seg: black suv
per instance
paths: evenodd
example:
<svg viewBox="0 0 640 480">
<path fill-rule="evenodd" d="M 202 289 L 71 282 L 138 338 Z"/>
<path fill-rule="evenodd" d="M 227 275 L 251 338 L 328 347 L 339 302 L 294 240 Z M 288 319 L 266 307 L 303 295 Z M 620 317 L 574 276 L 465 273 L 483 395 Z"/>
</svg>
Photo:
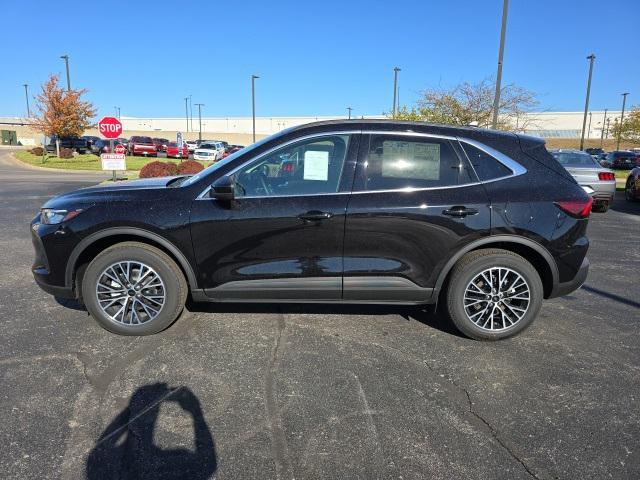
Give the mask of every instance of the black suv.
<svg viewBox="0 0 640 480">
<path fill-rule="evenodd" d="M 79 298 L 97 321 L 111 332 L 130 335 L 153 334 L 167 327 L 178 317 L 189 294 L 194 301 L 233 302 L 330 302 L 416 305 L 441 303 L 457 327 L 471 338 L 493 340 L 519 333 L 534 320 L 544 299 L 567 294 L 584 283 L 588 270 L 586 228 L 592 200 L 547 151 L 542 140 L 509 133 L 406 122 L 352 120 L 314 123 L 284 130 L 235 153 L 193 176 L 147 179 L 81 189 L 49 200 L 30 224 L 36 256 L 33 272 L 38 285 L 53 295 Z"/>
</svg>

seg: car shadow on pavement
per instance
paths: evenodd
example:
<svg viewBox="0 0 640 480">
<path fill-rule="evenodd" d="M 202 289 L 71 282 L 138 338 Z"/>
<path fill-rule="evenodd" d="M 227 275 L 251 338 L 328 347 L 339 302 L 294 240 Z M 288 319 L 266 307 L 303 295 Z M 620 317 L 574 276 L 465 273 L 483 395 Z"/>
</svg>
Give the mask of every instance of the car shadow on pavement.
<svg viewBox="0 0 640 480">
<path fill-rule="evenodd" d="M 190 389 L 186 387 L 169 388 L 166 383 L 156 383 L 139 387 L 131 397 L 128 406 L 116 416 L 100 437 L 88 457 L 86 465 L 86 478 L 91 480 L 116 478 L 137 479 L 209 479 L 217 470 L 217 459 L 213 438 L 204 418 L 200 402 Z M 193 420 L 187 422 L 179 421 L 178 425 L 189 425 L 189 430 L 193 425 L 193 433 L 179 430 L 173 425 L 169 429 L 158 432 L 157 423 L 161 404 L 171 402 L 176 404 Z M 180 447 L 167 449 L 158 447 L 154 441 L 159 438 L 170 443 L 180 443 Z M 184 448 L 185 443 L 193 448 Z"/>
<path fill-rule="evenodd" d="M 624 192 L 617 192 L 614 202 L 610 205 L 610 209 L 617 212 L 635 215 L 640 215 L 640 201 L 627 201 L 624 196 Z"/>
<path fill-rule="evenodd" d="M 190 312 L 215 313 L 241 313 L 254 314 L 258 313 L 275 314 L 279 313 L 290 314 L 301 313 L 299 314 L 362 315 L 378 316 L 387 315 L 401 315 L 406 321 L 414 320 L 422 324 L 454 336 L 465 338 L 453 325 L 451 321 L 441 312 L 433 312 L 432 306 L 405 306 L 360 304 L 341 304 L 269 303 L 230 303 L 198 302 L 188 301 L 187 308 Z"/>
</svg>

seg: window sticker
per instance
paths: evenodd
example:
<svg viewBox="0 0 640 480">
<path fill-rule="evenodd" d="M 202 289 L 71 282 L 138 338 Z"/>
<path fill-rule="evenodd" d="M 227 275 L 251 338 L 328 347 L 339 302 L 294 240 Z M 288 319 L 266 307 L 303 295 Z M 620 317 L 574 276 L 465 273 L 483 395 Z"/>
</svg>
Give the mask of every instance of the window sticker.
<svg viewBox="0 0 640 480">
<path fill-rule="evenodd" d="M 440 144 L 431 144 L 414 142 L 392 141 L 384 141 L 382 151 L 382 177 L 408 178 L 428 180 L 439 180 L 440 174 L 440 163 L 441 157 Z"/>
<path fill-rule="evenodd" d="M 328 181 L 329 159 L 329 152 L 325 151 L 306 151 L 304 155 L 304 164 L 303 179 L 305 180 Z"/>
</svg>

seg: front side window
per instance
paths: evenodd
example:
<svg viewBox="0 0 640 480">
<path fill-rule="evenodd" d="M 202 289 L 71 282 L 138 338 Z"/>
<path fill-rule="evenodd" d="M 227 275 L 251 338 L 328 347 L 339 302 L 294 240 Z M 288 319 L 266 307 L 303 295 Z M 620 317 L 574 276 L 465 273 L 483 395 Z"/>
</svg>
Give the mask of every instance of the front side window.
<svg viewBox="0 0 640 480">
<path fill-rule="evenodd" d="M 480 149 L 467 143 L 461 143 L 480 181 L 487 181 L 508 176 L 513 173 L 511 170 L 492 156 Z"/>
<path fill-rule="evenodd" d="M 364 164 L 365 190 L 369 191 L 382 190 L 392 190 L 408 188 L 429 188 L 455 185 L 471 182 L 470 177 L 465 165 L 461 160 L 448 140 L 390 135 L 372 135 L 370 142 L 367 160 Z"/>
<path fill-rule="evenodd" d="M 258 159 L 235 174 L 235 194 L 236 198 L 249 197 L 261 197 L 326 194 L 338 192 L 343 168 L 349 145 L 349 135 L 329 135 L 305 140 L 286 146 Z"/>
</svg>

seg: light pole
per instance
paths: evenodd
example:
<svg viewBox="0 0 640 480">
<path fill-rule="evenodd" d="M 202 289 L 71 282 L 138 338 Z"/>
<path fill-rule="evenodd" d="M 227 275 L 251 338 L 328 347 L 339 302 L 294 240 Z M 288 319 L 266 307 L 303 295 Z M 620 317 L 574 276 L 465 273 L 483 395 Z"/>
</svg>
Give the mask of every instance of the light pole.
<svg viewBox="0 0 640 480">
<path fill-rule="evenodd" d="M 353 109 L 352 107 L 347 107 L 348 113 L 348 119 L 351 119 L 351 113 Z"/>
<path fill-rule="evenodd" d="M 592 112 L 589 112 L 589 122 L 587 130 L 587 137 L 589 140 L 590 136 L 591 127 L 592 117 Z"/>
<path fill-rule="evenodd" d="M 594 54 L 590 54 L 587 58 L 590 62 L 588 79 L 585 103 L 585 107 L 584 112 L 582 129 L 580 145 L 580 150 L 583 150 L 584 144 L 584 140 L 586 123 L 586 119 L 589 105 L 589 101 L 591 84 L 593 68 L 595 58 L 596 58 Z"/>
<path fill-rule="evenodd" d="M 192 99 L 192 94 L 190 94 L 189 97 L 189 107 L 190 125 L 191 131 L 193 131 L 193 118 Z"/>
<path fill-rule="evenodd" d="M 253 141 L 255 144 L 256 138 L 256 127 L 255 94 L 255 80 L 261 77 L 254 75 L 252 73 L 251 77 L 252 83 L 252 113 L 253 135 Z"/>
<path fill-rule="evenodd" d="M 71 89 L 70 82 L 69 63 L 69 56 L 65 54 L 59 57 L 65 61 L 66 69 L 67 89 L 69 92 Z"/>
<path fill-rule="evenodd" d="M 625 110 L 626 100 L 627 95 L 629 95 L 629 91 L 621 94 L 623 97 L 622 109 L 620 122 L 618 130 L 617 143 L 616 150 L 619 150 L 621 137 L 621 133 L 623 128 L 623 123 Z"/>
<path fill-rule="evenodd" d="M 188 97 L 186 97 L 184 98 L 185 102 L 185 109 L 186 127 L 186 132 L 189 132 L 189 114 L 188 101 Z"/>
<path fill-rule="evenodd" d="M 609 130 L 610 128 L 610 118 L 607 118 L 606 125 L 607 123 L 605 138 L 608 139 Z"/>
<path fill-rule="evenodd" d="M 23 84 L 25 91 L 25 95 L 27 111 L 27 118 L 30 118 L 30 111 L 28 93 L 28 84 Z"/>
<path fill-rule="evenodd" d="M 400 68 L 396 66 L 393 70 L 394 70 L 394 86 L 393 99 L 392 118 L 396 119 L 395 118 L 397 113 L 397 88 L 398 72 L 402 70 Z"/>
<path fill-rule="evenodd" d="M 496 79 L 496 87 L 494 99 L 492 128 L 497 130 L 498 117 L 500 101 L 503 61 L 505 41 L 507 23 L 508 13 L 508 7 L 509 3 L 508 0 L 503 0 L 503 7 L 501 31 L 500 40 L 498 65 Z"/>
<path fill-rule="evenodd" d="M 205 105 L 204 104 L 198 103 L 196 103 L 196 106 L 198 106 L 199 122 L 199 139 L 200 143 L 202 139 L 202 126 L 201 107 Z"/>
<path fill-rule="evenodd" d="M 605 109 L 604 112 L 604 116 L 602 124 L 601 133 L 601 137 L 600 148 L 604 147 L 603 146 L 603 142 L 604 136 L 605 126 L 607 119 L 607 113 L 608 109 Z"/>
<path fill-rule="evenodd" d="M 120 116 L 120 107 L 116 106 L 114 106 L 114 108 L 116 112 L 116 116 L 119 120 Z"/>
</svg>

